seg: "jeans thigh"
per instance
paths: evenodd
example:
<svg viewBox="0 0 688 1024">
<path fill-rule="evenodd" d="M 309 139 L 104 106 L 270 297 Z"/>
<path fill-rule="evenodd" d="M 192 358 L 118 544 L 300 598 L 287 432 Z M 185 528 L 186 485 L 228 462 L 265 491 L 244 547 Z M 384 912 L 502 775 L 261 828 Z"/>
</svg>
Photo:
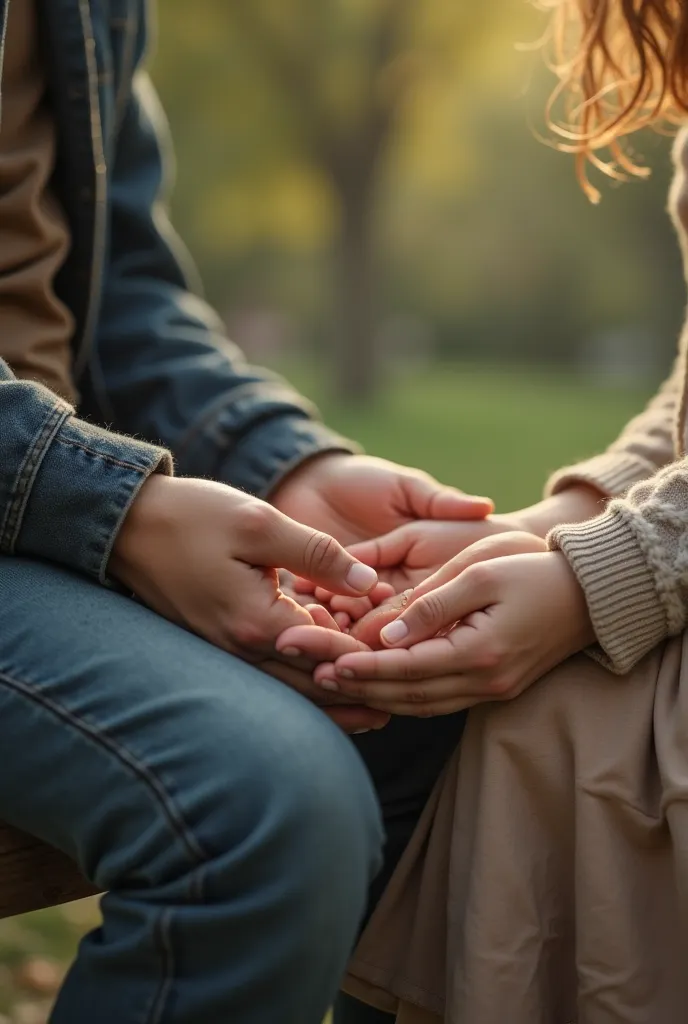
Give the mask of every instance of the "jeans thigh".
<svg viewBox="0 0 688 1024">
<path fill-rule="evenodd" d="M 64 570 L 28 560 L 1 557 L 0 568 L 0 817 L 65 851 L 103 891 L 103 927 L 85 938 L 54 1010 L 56 1022 L 220 1024 L 228 1020 L 320 1023 L 334 996 L 364 909 L 368 888 L 380 861 L 381 832 L 378 808 L 367 773 L 349 741 L 320 710 L 281 683 L 158 616 L 128 598 Z"/>
<path fill-rule="evenodd" d="M 4 557 L 0 559 L 0 748 L 2 752 L 0 818 L 41 838 L 68 853 L 101 888 L 109 888 L 124 877 L 133 884 L 148 884 L 136 873 L 161 860 L 174 872 L 212 859 L 219 847 L 241 842 L 271 793 L 278 765 L 284 764 L 287 778 L 316 762 L 324 765 L 311 784 L 312 789 L 365 792 L 370 785 L 347 740 L 320 711 L 284 685 L 160 617 L 128 598 L 70 572 L 29 560 Z"/>
</svg>

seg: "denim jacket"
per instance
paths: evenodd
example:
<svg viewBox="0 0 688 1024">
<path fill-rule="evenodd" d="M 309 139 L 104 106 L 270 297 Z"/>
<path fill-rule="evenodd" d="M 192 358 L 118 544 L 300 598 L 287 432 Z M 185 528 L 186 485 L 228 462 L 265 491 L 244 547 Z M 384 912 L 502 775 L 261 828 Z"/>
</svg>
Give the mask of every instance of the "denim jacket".
<svg viewBox="0 0 688 1024">
<path fill-rule="evenodd" d="M 93 575 L 104 582 L 108 558 L 121 522 L 144 480 L 154 471 L 172 472 L 172 454 L 180 474 L 211 477 L 266 497 L 288 471 L 318 451 L 352 448 L 318 421 L 315 409 L 282 380 L 247 365 L 239 351 L 225 338 L 220 320 L 188 284 L 194 272 L 166 217 L 165 204 L 169 147 L 164 116 L 143 65 L 151 10 L 145 0 L 38 0 L 59 142 L 54 188 L 69 221 L 72 238 L 71 252 L 55 283 L 59 296 L 73 312 L 76 323 L 73 362 L 81 399 L 79 413 L 40 384 L 18 380 L 0 358 L 0 552 L 47 558 Z M 0 70 L 2 56 L 9 0 L 0 0 Z"/>
</svg>

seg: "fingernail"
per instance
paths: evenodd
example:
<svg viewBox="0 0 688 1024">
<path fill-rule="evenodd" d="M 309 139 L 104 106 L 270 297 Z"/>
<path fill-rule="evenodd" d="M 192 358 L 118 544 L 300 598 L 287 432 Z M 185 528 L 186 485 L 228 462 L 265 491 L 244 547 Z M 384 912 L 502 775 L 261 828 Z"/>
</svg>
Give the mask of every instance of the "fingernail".
<svg viewBox="0 0 688 1024">
<path fill-rule="evenodd" d="M 355 679 L 355 674 L 352 670 L 344 668 L 345 669 L 336 669 L 337 675 L 345 679 Z"/>
<path fill-rule="evenodd" d="M 369 733 L 372 729 L 361 729 L 353 732 L 353 736 L 358 736 Z"/>
<path fill-rule="evenodd" d="M 372 567 L 359 563 L 354 563 L 351 567 L 347 575 L 347 583 L 355 590 L 360 593 L 365 593 L 371 589 L 377 581 L 377 573 Z"/>
<path fill-rule="evenodd" d="M 300 649 L 293 647 L 285 647 L 281 652 L 284 656 L 292 658 L 300 657 L 302 653 Z"/>
<path fill-rule="evenodd" d="M 323 679 L 320 683 L 322 689 L 332 692 L 338 692 L 339 688 L 338 684 L 334 680 L 328 679 Z"/>
<path fill-rule="evenodd" d="M 381 638 L 388 644 L 396 644 L 400 642 L 408 636 L 409 630 L 407 624 L 402 620 L 398 619 L 393 621 L 383 628 L 380 633 Z"/>
</svg>

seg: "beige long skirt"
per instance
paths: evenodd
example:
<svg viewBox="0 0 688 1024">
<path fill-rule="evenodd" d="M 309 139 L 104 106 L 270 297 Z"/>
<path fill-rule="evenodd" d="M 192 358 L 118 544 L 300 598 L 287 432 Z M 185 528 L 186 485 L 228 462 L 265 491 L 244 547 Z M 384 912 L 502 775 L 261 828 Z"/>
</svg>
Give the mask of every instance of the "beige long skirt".
<svg viewBox="0 0 688 1024">
<path fill-rule="evenodd" d="M 652 652 L 628 677 L 614 676 L 584 654 L 565 663 L 512 703 L 487 705 L 472 711 L 464 739 L 435 791 L 410 846 L 356 950 L 345 987 L 352 994 L 397 1015 L 398 1024 L 676 1024 L 688 1024 L 688 641 L 685 635 Z"/>
</svg>

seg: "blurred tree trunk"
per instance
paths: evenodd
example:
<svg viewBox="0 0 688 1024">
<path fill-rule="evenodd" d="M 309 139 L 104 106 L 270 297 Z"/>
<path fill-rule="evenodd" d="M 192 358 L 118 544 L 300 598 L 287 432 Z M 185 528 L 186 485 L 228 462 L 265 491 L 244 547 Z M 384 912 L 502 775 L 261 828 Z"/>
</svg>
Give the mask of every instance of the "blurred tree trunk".
<svg viewBox="0 0 688 1024">
<path fill-rule="evenodd" d="M 336 345 L 334 363 L 334 385 L 337 398 L 348 405 L 365 405 L 374 398 L 379 388 L 381 372 L 376 343 L 376 311 L 375 307 L 376 283 L 373 222 L 374 211 L 372 183 L 358 184 L 340 189 L 341 207 L 341 223 L 337 249 L 336 270 Z"/>
<path fill-rule="evenodd" d="M 348 404 L 364 405 L 373 399 L 381 382 L 381 368 L 376 350 L 374 204 L 378 172 L 394 129 L 395 114 L 404 91 L 404 83 L 381 91 L 379 79 L 402 48 L 408 14 L 418 0 L 383 0 L 360 45 L 365 56 L 359 69 L 358 108 L 350 118 L 342 117 L 328 105 L 322 86 L 323 67 L 328 60 L 313 18 L 305 19 L 306 36 L 295 39 L 277 29 L 255 0 L 237 0 L 232 9 L 292 103 L 303 147 L 331 184 L 340 204 L 340 229 L 336 240 L 333 331 L 333 389 L 338 398 Z M 336 17 L 334 5 L 329 14 Z"/>
</svg>

